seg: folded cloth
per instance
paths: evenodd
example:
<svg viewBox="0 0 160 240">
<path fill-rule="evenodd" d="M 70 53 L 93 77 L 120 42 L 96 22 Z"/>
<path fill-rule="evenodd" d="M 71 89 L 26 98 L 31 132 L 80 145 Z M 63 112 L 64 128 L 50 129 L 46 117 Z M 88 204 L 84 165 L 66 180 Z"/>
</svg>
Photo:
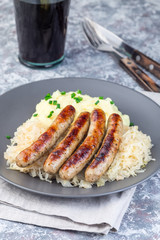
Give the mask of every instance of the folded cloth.
<svg viewBox="0 0 160 240">
<path fill-rule="evenodd" d="M 133 195 L 135 191 L 135 187 L 130 189 L 119 193 L 112 194 L 107 196 L 90 198 L 74 199 L 70 199 L 51 197 L 44 196 L 28 192 L 20 189 L 0 179 L 0 218 L 8 220 L 31 224 L 44 227 L 48 227 L 66 230 L 74 230 L 81 231 L 107 234 L 111 230 L 118 230 L 120 226 L 123 217 L 129 205 Z M 160 94 L 142 92 L 152 98 L 160 104 Z"/>
<path fill-rule="evenodd" d="M 90 232 L 102 233 L 107 234 L 113 227 L 116 231 L 119 227 L 123 216 L 127 209 L 135 190 L 135 188 L 122 192 L 103 197 L 90 198 L 74 199 L 57 198 L 51 197 L 42 196 L 25 191 L 18 188 L 7 183 L 0 179 L 0 218 L 15 221 L 42 226 L 55 228 L 67 230 L 67 229 L 74 230 Z"/>
<path fill-rule="evenodd" d="M 160 93 L 152 92 L 147 91 L 149 92 L 146 91 L 140 91 L 140 92 L 150 98 L 154 101 L 159 105 L 160 105 Z"/>
</svg>

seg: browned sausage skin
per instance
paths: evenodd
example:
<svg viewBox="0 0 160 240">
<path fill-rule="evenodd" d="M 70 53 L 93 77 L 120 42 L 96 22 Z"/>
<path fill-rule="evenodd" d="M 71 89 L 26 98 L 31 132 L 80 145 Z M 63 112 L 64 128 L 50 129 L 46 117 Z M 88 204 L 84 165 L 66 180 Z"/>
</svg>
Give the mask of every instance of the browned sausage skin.
<svg viewBox="0 0 160 240">
<path fill-rule="evenodd" d="M 102 144 L 102 145 L 97 154 L 96 157 L 87 168 L 85 172 L 85 180 L 89 182 L 97 182 L 101 176 L 105 173 L 113 161 L 119 148 L 120 143 L 122 138 L 123 130 L 123 123 L 121 118 L 119 114 L 114 113 L 112 114 L 111 114 L 108 120 L 107 132 Z"/>
<path fill-rule="evenodd" d="M 16 158 L 16 164 L 20 167 L 25 167 L 35 162 L 36 161 L 47 151 L 55 144 L 58 139 L 64 132 L 69 126 L 73 120 L 75 115 L 75 108 L 71 105 L 67 105 L 60 113 L 56 118 L 48 129 L 42 134 L 40 136 L 37 141 L 35 141 L 32 145 L 20 152 Z"/>
<path fill-rule="evenodd" d="M 91 122 L 88 134 L 84 141 L 71 157 L 64 163 L 59 172 L 59 174 L 61 178 L 66 180 L 70 180 L 77 174 L 82 170 L 96 152 L 101 142 L 104 135 L 105 127 L 105 114 L 103 110 L 99 109 L 94 109 L 91 114 Z"/>
<path fill-rule="evenodd" d="M 61 166 L 70 156 L 82 140 L 86 134 L 89 126 L 90 114 L 89 112 L 82 112 L 78 117 L 71 128 L 67 135 L 58 145 L 50 154 L 46 160 L 44 164 L 44 168 L 45 172 L 52 174 L 54 174 L 58 171 Z"/>
</svg>

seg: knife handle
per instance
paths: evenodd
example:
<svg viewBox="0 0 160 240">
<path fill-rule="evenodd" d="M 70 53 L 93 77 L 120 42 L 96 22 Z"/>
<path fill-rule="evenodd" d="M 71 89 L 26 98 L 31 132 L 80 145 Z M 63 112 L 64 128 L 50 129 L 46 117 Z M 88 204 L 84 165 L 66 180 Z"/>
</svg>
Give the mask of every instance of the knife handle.
<svg viewBox="0 0 160 240">
<path fill-rule="evenodd" d="M 137 50 L 134 50 L 133 54 L 132 55 L 133 60 L 135 60 L 135 62 L 150 72 L 158 78 L 160 79 L 160 64 L 157 62 L 153 60 L 144 54 Z"/>
<path fill-rule="evenodd" d="M 157 84 L 145 73 L 135 64 L 135 62 L 128 58 L 123 58 L 121 59 L 120 60 L 120 65 L 133 77 L 143 86 L 145 90 L 147 90 L 155 92 L 160 92 L 160 86 Z"/>
</svg>

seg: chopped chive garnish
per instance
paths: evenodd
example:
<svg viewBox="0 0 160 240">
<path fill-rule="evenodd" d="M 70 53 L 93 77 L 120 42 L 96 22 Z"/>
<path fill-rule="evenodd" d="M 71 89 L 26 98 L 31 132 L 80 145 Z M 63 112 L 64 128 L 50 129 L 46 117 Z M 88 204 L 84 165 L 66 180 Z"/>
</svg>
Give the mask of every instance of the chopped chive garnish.
<svg viewBox="0 0 160 240">
<path fill-rule="evenodd" d="M 103 96 L 99 96 L 99 99 L 104 99 L 104 97 Z"/>
<path fill-rule="evenodd" d="M 53 105 L 57 105 L 57 100 L 54 100 L 53 103 Z"/>
<path fill-rule="evenodd" d="M 57 104 L 57 105 L 56 109 L 60 109 L 60 104 Z"/>
<path fill-rule="evenodd" d="M 33 113 L 33 117 L 37 117 L 38 115 L 38 113 L 34 114 Z"/>
<path fill-rule="evenodd" d="M 46 101 L 51 98 L 52 98 L 51 94 L 49 92 L 45 97 L 45 99 Z"/>
<path fill-rule="evenodd" d="M 130 122 L 130 126 L 134 126 L 134 123 L 132 122 Z"/>
<path fill-rule="evenodd" d="M 11 136 L 7 135 L 9 136 L 6 136 L 7 139 L 11 139 Z"/>
<path fill-rule="evenodd" d="M 62 90 L 61 95 L 65 95 L 66 93 L 67 92 L 63 91 Z"/>
<path fill-rule="evenodd" d="M 48 114 L 47 118 L 53 117 L 52 116 L 54 112 L 55 111 L 51 111 L 49 115 Z"/>
<path fill-rule="evenodd" d="M 99 101 L 98 99 L 95 103 L 96 106 L 99 102 Z"/>
<path fill-rule="evenodd" d="M 110 104 L 115 104 L 114 101 L 110 101 Z"/>
<path fill-rule="evenodd" d="M 49 103 L 50 104 L 52 104 L 54 102 L 50 100 Z"/>
<path fill-rule="evenodd" d="M 81 94 L 81 90 L 78 89 L 77 92 L 79 94 Z"/>
<path fill-rule="evenodd" d="M 74 98 L 76 102 L 77 103 L 81 102 L 83 99 L 83 98 L 79 96 Z"/>
<path fill-rule="evenodd" d="M 71 94 L 71 98 L 73 98 L 77 95 L 74 93 L 73 93 Z"/>
</svg>

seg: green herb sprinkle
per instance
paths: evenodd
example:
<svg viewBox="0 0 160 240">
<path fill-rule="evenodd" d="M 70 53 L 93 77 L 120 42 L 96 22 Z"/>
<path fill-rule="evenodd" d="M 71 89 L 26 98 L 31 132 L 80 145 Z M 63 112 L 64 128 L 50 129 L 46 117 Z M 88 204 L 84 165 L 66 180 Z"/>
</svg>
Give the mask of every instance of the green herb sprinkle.
<svg viewBox="0 0 160 240">
<path fill-rule="evenodd" d="M 57 105 L 56 109 L 60 109 L 60 104 L 57 104 Z"/>
<path fill-rule="evenodd" d="M 55 111 L 51 111 L 49 115 L 48 114 L 47 118 L 53 117 L 52 116 L 54 112 Z"/>
<path fill-rule="evenodd" d="M 73 98 L 77 95 L 74 93 L 73 93 L 71 94 L 71 98 Z"/>
<path fill-rule="evenodd" d="M 99 101 L 98 99 L 95 103 L 96 106 L 99 102 Z"/>
<path fill-rule="evenodd" d="M 11 136 L 7 135 L 9 136 L 6 136 L 7 139 L 11 139 Z"/>
<path fill-rule="evenodd" d="M 81 94 L 81 90 L 78 89 L 77 92 L 79 94 Z"/>
<path fill-rule="evenodd" d="M 54 100 L 53 103 L 53 105 L 57 105 L 57 100 Z"/>
<path fill-rule="evenodd" d="M 45 97 L 44 99 L 47 101 L 47 100 L 52 98 L 51 94 L 49 92 Z"/>
<path fill-rule="evenodd" d="M 79 96 L 80 97 L 75 97 L 74 99 L 76 102 L 77 103 L 81 102 L 83 99 L 83 98 Z"/>
</svg>

